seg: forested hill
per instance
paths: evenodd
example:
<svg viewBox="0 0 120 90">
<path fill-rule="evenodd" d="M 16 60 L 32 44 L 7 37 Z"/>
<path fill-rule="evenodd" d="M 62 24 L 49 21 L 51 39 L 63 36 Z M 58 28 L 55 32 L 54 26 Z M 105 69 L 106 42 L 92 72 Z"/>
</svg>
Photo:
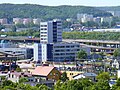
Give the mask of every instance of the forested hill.
<svg viewBox="0 0 120 90">
<path fill-rule="evenodd" d="M 97 9 L 107 11 L 120 11 L 120 6 L 113 6 L 109 7 L 97 7 Z"/>
<path fill-rule="evenodd" d="M 104 11 L 98 9 L 94 7 L 80 6 L 64 6 L 66 5 L 60 6 L 46 6 L 31 4 L 0 4 L 0 18 L 10 18 L 8 19 L 15 17 L 25 18 L 26 17 L 37 18 L 41 18 L 46 20 L 56 18 L 64 19 L 69 18 L 76 18 L 77 13 L 82 13 L 93 14 L 95 16 L 110 16 L 111 14 Z"/>
</svg>

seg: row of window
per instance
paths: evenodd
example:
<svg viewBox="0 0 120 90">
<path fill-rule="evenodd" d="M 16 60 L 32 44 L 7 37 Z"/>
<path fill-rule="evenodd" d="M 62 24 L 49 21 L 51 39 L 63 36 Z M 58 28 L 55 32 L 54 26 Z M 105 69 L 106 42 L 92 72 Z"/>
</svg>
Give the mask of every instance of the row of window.
<svg viewBox="0 0 120 90">
<path fill-rule="evenodd" d="M 40 27 L 47 27 L 47 25 L 40 25 Z"/>
<path fill-rule="evenodd" d="M 47 38 L 41 38 L 41 40 L 47 40 Z"/>
<path fill-rule="evenodd" d="M 47 28 L 42 28 L 39 30 L 47 30 Z"/>
<path fill-rule="evenodd" d="M 75 47 L 79 48 L 79 46 L 54 46 L 54 48 L 66 48 L 64 47 L 69 48 L 71 47 L 71 48 Z M 60 39 L 61 39 L 61 38 L 60 37 Z"/>
</svg>

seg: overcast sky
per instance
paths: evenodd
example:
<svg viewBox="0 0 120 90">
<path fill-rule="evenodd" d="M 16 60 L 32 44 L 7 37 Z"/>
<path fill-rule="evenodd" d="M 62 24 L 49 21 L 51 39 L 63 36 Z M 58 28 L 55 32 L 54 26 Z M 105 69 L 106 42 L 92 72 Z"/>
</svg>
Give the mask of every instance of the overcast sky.
<svg viewBox="0 0 120 90">
<path fill-rule="evenodd" d="M 51 6 L 66 5 L 77 5 L 92 6 L 120 6 L 120 0 L 0 0 L 0 3 L 6 3 L 21 4 L 25 4 L 26 3 L 33 4 L 46 5 Z"/>
</svg>

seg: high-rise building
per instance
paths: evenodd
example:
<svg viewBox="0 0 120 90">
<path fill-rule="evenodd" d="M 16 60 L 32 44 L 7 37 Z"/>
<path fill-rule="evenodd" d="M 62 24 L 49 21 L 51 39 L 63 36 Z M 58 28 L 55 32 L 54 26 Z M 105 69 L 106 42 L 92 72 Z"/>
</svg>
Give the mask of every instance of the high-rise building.
<svg viewBox="0 0 120 90">
<path fill-rule="evenodd" d="M 61 20 L 52 20 L 54 21 L 42 22 L 40 24 L 40 42 L 43 43 L 49 43 L 62 42 L 62 25 Z"/>
<path fill-rule="evenodd" d="M 39 62 L 53 61 L 58 62 L 67 60 L 68 62 L 68 60 L 71 61 L 75 59 L 77 55 L 77 53 L 81 48 L 80 49 L 80 45 L 79 43 L 71 42 L 62 42 L 62 25 L 61 20 L 52 20 L 54 21 L 42 22 L 40 24 L 40 43 L 38 44 L 34 44 L 34 61 Z"/>
</svg>

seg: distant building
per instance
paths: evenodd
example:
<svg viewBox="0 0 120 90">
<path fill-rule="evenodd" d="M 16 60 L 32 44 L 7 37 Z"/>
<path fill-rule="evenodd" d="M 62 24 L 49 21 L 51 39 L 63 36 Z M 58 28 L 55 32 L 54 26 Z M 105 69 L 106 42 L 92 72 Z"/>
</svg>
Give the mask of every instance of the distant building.
<svg viewBox="0 0 120 90">
<path fill-rule="evenodd" d="M 40 21 L 42 21 L 38 18 L 34 18 L 36 19 L 33 19 L 33 23 L 37 25 L 40 25 Z"/>
<path fill-rule="evenodd" d="M 23 19 L 19 18 L 13 18 L 13 23 L 16 24 L 23 24 Z"/>
<path fill-rule="evenodd" d="M 18 83 L 21 77 L 22 78 L 31 78 L 32 76 L 30 73 L 26 72 L 12 72 L 8 74 L 8 80 L 11 80 L 13 82 Z"/>
<path fill-rule="evenodd" d="M 27 48 L 0 48 L 0 52 L 5 53 L 7 53 L 9 56 L 9 54 L 13 56 L 16 56 L 21 59 L 29 59 L 33 57 L 33 49 Z"/>
<path fill-rule="evenodd" d="M 8 22 L 6 18 L 2 18 L 1 20 L 0 18 L 0 24 L 8 24 Z"/>
<path fill-rule="evenodd" d="M 79 74 L 73 77 L 75 79 L 88 78 L 92 80 L 92 81 L 96 81 L 96 76 L 98 76 L 94 73 L 82 73 L 84 74 Z"/>
<path fill-rule="evenodd" d="M 30 18 L 25 18 L 23 19 L 23 23 L 24 25 L 28 24 L 32 22 L 32 19 Z"/>
<path fill-rule="evenodd" d="M 93 21 L 99 24 L 101 23 L 101 17 L 97 17 L 93 18 Z"/>
<path fill-rule="evenodd" d="M 82 24 L 83 23 L 90 21 L 93 21 L 93 15 L 90 15 L 84 14 L 83 18 L 81 20 Z"/>
<path fill-rule="evenodd" d="M 120 11 L 107 11 L 110 13 L 114 16 L 116 17 L 120 17 Z"/>
<path fill-rule="evenodd" d="M 7 53 L 9 56 L 9 54 L 14 56 L 18 55 L 18 58 L 29 58 L 33 57 L 33 49 L 31 48 L 19 48 L 18 45 L 11 43 L 5 40 L 1 40 L 0 45 L 0 52 L 5 53 Z"/>
<path fill-rule="evenodd" d="M 82 21 L 80 22 L 84 23 L 88 21 L 93 21 L 93 15 L 85 14 L 77 14 L 77 20 Z"/>
<path fill-rule="evenodd" d="M 0 48 L 17 48 L 18 46 L 17 45 L 10 42 L 6 40 L 1 40 L 0 43 Z M 5 34 L 4 37 L 6 37 Z M 2 36 L 1 35 L 1 37 L 2 37 Z"/>
<path fill-rule="evenodd" d="M 101 23 L 104 22 L 108 22 L 110 25 L 113 19 L 112 17 L 101 17 Z"/>
</svg>

